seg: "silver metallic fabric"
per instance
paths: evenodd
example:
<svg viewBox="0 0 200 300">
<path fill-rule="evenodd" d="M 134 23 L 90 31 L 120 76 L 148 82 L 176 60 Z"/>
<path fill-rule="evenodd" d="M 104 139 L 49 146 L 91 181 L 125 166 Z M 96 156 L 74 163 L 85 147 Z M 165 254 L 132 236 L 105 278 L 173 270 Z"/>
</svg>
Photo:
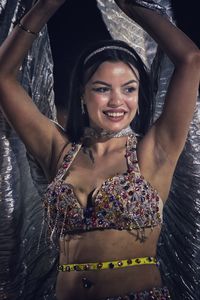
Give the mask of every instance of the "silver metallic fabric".
<svg viewBox="0 0 200 300">
<path fill-rule="evenodd" d="M 22 300 L 41 299 L 50 299 L 46 296 L 50 295 L 53 300 L 53 294 L 52 289 L 55 282 L 55 261 L 57 257 L 54 253 L 54 249 L 50 249 L 46 243 L 44 234 L 45 230 L 42 223 L 43 215 L 41 199 L 39 194 L 31 177 L 30 170 L 25 148 L 15 132 L 7 123 L 0 111 L 0 299 Z M 21 69 L 21 82 L 38 106 L 41 111 L 51 118 L 55 120 L 55 108 L 53 102 L 54 94 L 53 96 L 52 60 L 48 37 L 46 28 L 44 28 L 26 58 Z M 15 21 L 32 5 L 32 1 L 26 0 L 17 1 L 13 0 L 4 1 L 0 0 L 0 42 L 2 42 L 12 28 Z"/>
<path fill-rule="evenodd" d="M 177 300 L 190 299 L 200 300 L 200 145 L 200 106 L 198 98 L 196 111 L 190 129 L 184 151 L 179 159 L 173 180 L 169 198 L 165 206 L 164 213 L 164 224 L 158 246 L 158 255 L 161 262 L 161 271 L 163 280 L 169 288 L 173 299 Z M 142 56 L 143 60 L 150 69 L 155 80 L 155 86 L 157 90 L 156 99 L 156 119 L 161 112 L 168 83 L 173 70 L 172 64 L 166 56 L 159 50 L 151 39 L 137 24 L 129 19 L 118 7 L 113 0 L 97 0 L 98 5 L 108 29 L 114 39 L 121 39 L 127 42 Z M 148 1 L 136 0 L 137 4 L 152 9 L 159 11 L 161 7 L 164 7 L 168 16 L 172 21 L 172 11 L 170 5 L 170 1 L 166 0 Z M 161 12 L 163 15 L 164 11 L 162 8 Z"/>
<path fill-rule="evenodd" d="M 55 299 L 54 292 L 54 287 L 56 276 L 56 267 L 57 253 L 53 246 L 47 244 L 45 237 L 45 227 L 40 196 L 46 185 L 44 175 L 30 154 L 28 161 L 25 148 L 14 131 L 0 113 L 0 299 L 38 300 L 42 299 L 49 300 Z M 179 160 L 175 174 L 169 198 L 164 211 L 164 224 L 158 248 L 158 254 L 161 261 L 162 278 L 169 287 L 174 300 L 200 300 L 199 282 L 200 242 L 200 159 L 200 125 L 199 100 L 197 108 L 185 148 Z M 151 71 L 153 76 L 158 79 L 157 94 L 156 117 L 161 111 L 169 78 L 172 71 L 172 66 L 168 59 L 160 52 L 156 53 L 157 46 L 142 29 L 123 14 L 112 0 L 97 0 L 98 6 L 109 31 L 114 38 L 125 40 L 138 51 Z M 29 53 L 21 69 L 21 82 L 43 113 L 55 120 L 55 108 L 53 102 L 53 94 L 52 61 L 47 32 L 44 28 Z M 32 0 L 0 0 L 0 42 L 2 42 L 12 28 L 12 23 L 32 5 Z M 168 15 L 171 15 L 170 4 L 168 0 L 156 1 L 156 4 L 166 7 Z M 148 5 L 154 8 L 150 1 L 142 1 L 142 5 Z"/>
<path fill-rule="evenodd" d="M 140 6 L 150 9 L 157 11 L 159 13 L 166 14 L 167 12 L 167 11 L 163 5 L 162 7 L 163 3 L 158 3 L 161 1 L 156 1 L 146 0 L 142 1 L 144 0 L 129 0 L 129 2 L 133 2 L 137 5 L 138 4 Z"/>
</svg>

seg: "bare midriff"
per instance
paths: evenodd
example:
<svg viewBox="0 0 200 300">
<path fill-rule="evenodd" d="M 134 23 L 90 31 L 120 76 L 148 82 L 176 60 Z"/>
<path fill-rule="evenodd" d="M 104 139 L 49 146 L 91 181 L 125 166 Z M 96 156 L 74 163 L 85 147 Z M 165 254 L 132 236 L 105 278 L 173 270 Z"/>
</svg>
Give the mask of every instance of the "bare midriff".
<svg viewBox="0 0 200 300">
<path fill-rule="evenodd" d="M 59 272 L 57 279 L 56 294 L 58 300 L 95 300 L 104 299 L 107 297 L 125 295 L 131 292 L 139 292 L 145 290 L 149 290 L 154 287 L 161 287 L 162 283 L 159 270 L 156 265 L 141 265 L 117 269 L 86 271 Z M 137 234 L 136 230 L 129 231 L 125 230 L 116 230 L 112 229 L 100 231 L 98 230 L 79 234 L 67 235 L 64 239 L 60 241 L 60 264 L 74 264 L 98 262 L 118 260 L 149 256 L 156 257 L 156 247 L 160 231 L 160 226 L 145 229 L 145 240 L 141 241 Z M 91 284 L 90 288 L 83 287 L 83 279 L 86 278 Z"/>
</svg>

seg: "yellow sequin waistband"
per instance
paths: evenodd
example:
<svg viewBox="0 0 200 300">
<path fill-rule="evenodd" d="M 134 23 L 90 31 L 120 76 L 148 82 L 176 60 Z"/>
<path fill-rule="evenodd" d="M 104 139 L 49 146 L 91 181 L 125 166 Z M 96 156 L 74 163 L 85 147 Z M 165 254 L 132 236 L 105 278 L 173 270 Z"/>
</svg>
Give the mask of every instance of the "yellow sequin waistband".
<svg viewBox="0 0 200 300">
<path fill-rule="evenodd" d="M 156 258 L 152 257 L 140 257 L 142 258 L 137 258 L 120 260 L 116 260 L 112 261 L 88 263 L 74 264 L 67 264 L 59 265 L 58 267 L 58 271 L 64 272 L 77 271 L 86 271 L 95 270 L 112 269 L 116 269 L 134 266 L 145 265 L 154 265 L 158 264 Z"/>
</svg>

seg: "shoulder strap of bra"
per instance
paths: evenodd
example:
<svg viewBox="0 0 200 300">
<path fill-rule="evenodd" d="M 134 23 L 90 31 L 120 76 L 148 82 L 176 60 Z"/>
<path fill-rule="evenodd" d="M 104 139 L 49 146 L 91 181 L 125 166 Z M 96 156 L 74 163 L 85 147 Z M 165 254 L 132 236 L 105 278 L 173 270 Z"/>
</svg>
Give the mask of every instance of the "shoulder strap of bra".
<svg viewBox="0 0 200 300">
<path fill-rule="evenodd" d="M 61 167 L 59 169 L 57 174 L 55 178 L 56 180 L 61 179 L 62 179 L 71 165 L 76 156 L 80 149 L 82 145 L 81 144 L 77 144 L 73 143 L 72 145 L 71 143 L 71 147 L 70 149 L 64 157 L 63 160 Z"/>
<path fill-rule="evenodd" d="M 127 159 L 129 170 L 130 172 L 134 171 L 132 172 L 140 173 L 140 170 L 138 162 L 137 153 L 136 148 L 137 150 L 137 138 L 135 134 L 134 133 L 130 135 L 129 134 L 127 141 Z"/>
<path fill-rule="evenodd" d="M 57 159 L 56 166 L 57 166 L 63 153 L 65 148 L 69 145 L 69 142 L 68 142 L 66 143 L 65 143 L 63 147 L 62 147 Z"/>
</svg>

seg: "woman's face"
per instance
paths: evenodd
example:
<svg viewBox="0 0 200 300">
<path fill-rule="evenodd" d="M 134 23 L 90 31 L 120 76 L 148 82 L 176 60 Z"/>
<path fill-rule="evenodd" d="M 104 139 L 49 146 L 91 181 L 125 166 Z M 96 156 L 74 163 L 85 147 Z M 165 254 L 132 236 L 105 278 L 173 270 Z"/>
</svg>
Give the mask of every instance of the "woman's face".
<svg viewBox="0 0 200 300">
<path fill-rule="evenodd" d="M 118 131 L 129 126 L 135 115 L 138 107 L 138 94 L 139 88 L 138 73 L 136 69 L 132 70 L 128 65 L 122 62 L 105 62 L 102 63 L 86 85 L 83 96 L 83 101 L 86 106 L 89 117 L 90 126 L 99 130 L 99 128 L 114 131 Z"/>
</svg>

